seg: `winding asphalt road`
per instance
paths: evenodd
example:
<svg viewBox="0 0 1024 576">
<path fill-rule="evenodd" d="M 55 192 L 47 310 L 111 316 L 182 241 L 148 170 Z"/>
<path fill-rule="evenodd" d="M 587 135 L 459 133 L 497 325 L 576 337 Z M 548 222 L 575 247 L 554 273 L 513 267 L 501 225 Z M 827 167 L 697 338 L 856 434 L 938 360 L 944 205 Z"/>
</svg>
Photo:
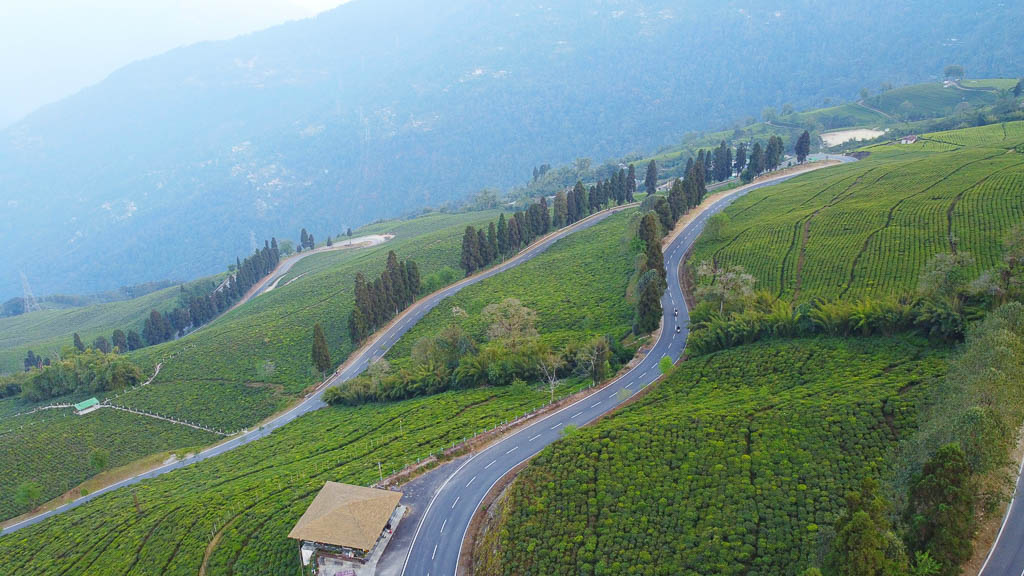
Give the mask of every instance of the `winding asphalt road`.
<svg viewBox="0 0 1024 576">
<path fill-rule="evenodd" d="M 668 286 L 662 300 L 664 313 L 662 331 L 659 338 L 643 359 L 629 371 L 607 385 L 573 404 L 559 410 L 500 440 L 461 462 L 453 472 L 445 466 L 424 474 L 420 482 L 429 481 L 429 475 L 448 474 L 428 502 L 424 512 L 408 519 L 413 521 L 400 524 L 391 545 L 382 558 L 378 574 L 399 573 L 395 565 L 400 563 L 402 576 L 454 575 L 470 522 L 488 492 L 504 476 L 560 437 L 567 425 L 581 426 L 589 423 L 616 407 L 660 377 L 658 363 L 665 355 L 677 362 L 685 348 L 689 317 L 678 274 L 684 255 L 699 235 L 708 219 L 738 198 L 756 189 L 777 184 L 800 174 L 793 174 L 743 188 L 718 200 L 685 227 L 666 249 L 664 254 Z M 856 160 L 850 157 L 831 156 L 827 158 L 848 162 Z M 401 533 L 414 530 L 411 541 Z"/>
<path fill-rule="evenodd" d="M 1018 475 L 1014 495 L 1009 505 L 999 532 L 980 571 L 978 576 L 1024 576 L 1024 506 L 1020 501 L 1024 496 L 1024 478 L 1021 474 L 1024 470 L 1024 462 L 1022 462 Z"/>
<path fill-rule="evenodd" d="M 211 458 L 268 435 L 276 429 L 305 414 L 326 406 L 322 399 L 324 390 L 356 377 L 374 360 L 383 356 L 394 343 L 441 301 L 464 288 L 535 258 L 559 240 L 571 234 L 592 227 L 612 214 L 629 208 L 634 205 L 624 205 L 599 212 L 539 240 L 510 259 L 481 273 L 460 281 L 413 304 L 369 344 L 353 354 L 338 371 L 315 391 L 294 407 L 266 422 L 257 429 L 248 431 L 182 460 L 167 464 L 108 486 L 51 510 L 21 521 L 0 531 L 0 535 L 6 535 L 77 507 L 113 490 L 138 483 L 205 459 Z M 276 278 L 283 274 L 299 259 L 295 259 L 285 269 L 281 269 L 262 283 L 249 299 L 260 293 Z"/>
<path fill-rule="evenodd" d="M 559 437 L 561 428 L 565 423 L 584 424 L 620 404 L 619 391 L 626 390 L 630 395 L 658 377 L 657 361 L 666 354 L 677 361 L 685 343 L 688 314 L 676 274 L 671 274 L 663 302 L 666 312 L 679 307 L 679 319 L 666 315 L 665 329 L 652 350 L 638 366 L 606 388 L 567 409 L 547 417 L 554 429 L 539 430 L 536 423 L 526 430 L 534 430 L 528 438 L 521 432 L 503 440 L 497 446 L 508 446 L 506 453 L 497 456 L 492 466 L 482 460 L 499 449 L 494 446 L 473 456 L 459 471 L 463 476 L 480 468 L 467 482 L 467 497 L 456 511 L 465 522 L 459 526 L 447 526 L 446 518 L 440 518 L 440 526 L 434 526 L 436 514 L 427 518 L 423 542 L 415 538 L 407 567 L 411 573 L 429 573 L 438 550 L 426 551 L 426 537 L 432 525 L 442 537 L 448 532 L 438 560 L 448 560 L 443 569 L 434 573 L 453 573 L 462 536 L 469 521 L 487 490 L 480 491 L 482 484 L 490 485 L 516 465 Z M 326 406 L 321 397 L 325 390 L 357 376 L 373 361 L 383 356 L 400 337 L 443 300 L 464 288 L 535 258 L 559 240 L 573 233 L 592 227 L 610 215 L 634 206 L 626 205 L 605 210 L 549 235 L 503 263 L 477 275 L 462 280 L 413 304 L 371 342 L 353 354 L 341 369 L 296 406 L 266 422 L 257 429 L 248 431 L 187 458 L 167 464 L 108 486 L 51 510 L 16 523 L 0 531 L 1 537 L 82 505 L 102 495 L 219 455 L 266 436 L 278 428 L 305 414 Z M 683 254 L 696 238 L 708 217 L 724 208 L 734 199 L 754 189 L 788 180 L 794 174 L 742 189 L 718 201 L 684 230 L 665 252 L 666 264 L 670 270 L 678 270 Z M 435 497 L 456 491 L 456 482 L 448 490 L 438 493 Z M 263 291 L 272 277 L 254 292 L 253 296 Z M 451 542 L 452 529 L 459 532 L 459 538 Z M 459 499 L 458 493 L 451 505 L 454 512 Z M 845 162 L 854 158 L 830 156 Z M 673 331 L 677 322 L 681 333 Z M 278 270 L 277 277 L 287 271 Z M 435 548 L 443 542 L 435 540 Z M 410 523 L 401 524 L 399 531 Z"/>
</svg>

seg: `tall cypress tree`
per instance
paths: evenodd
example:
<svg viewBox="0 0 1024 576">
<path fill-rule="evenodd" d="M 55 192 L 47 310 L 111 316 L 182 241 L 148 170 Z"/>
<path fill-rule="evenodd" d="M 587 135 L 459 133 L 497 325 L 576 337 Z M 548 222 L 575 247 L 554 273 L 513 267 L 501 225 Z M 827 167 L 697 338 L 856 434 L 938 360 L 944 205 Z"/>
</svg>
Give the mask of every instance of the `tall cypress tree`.
<svg viewBox="0 0 1024 576">
<path fill-rule="evenodd" d="M 492 261 L 497 259 L 500 252 L 498 247 L 496 227 L 493 221 L 491 221 L 488 226 L 487 239 L 488 252 Z"/>
<path fill-rule="evenodd" d="M 568 219 L 569 215 L 567 196 L 564 190 L 560 190 L 555 194 L 554 205 L 553 225 L 557 230 L 565 226 L 569 223 Z"/>
<path fill-rule="evenodd" d="M 795 152 L 798 162 L 802 164 L 806 159 L 810 152 L 810 137 L 809 133 L 806 129 L 798 139 L 795 148 Z"/>
<path fill-rule="evenodd" d="M 480 258 L 477 233 L 472 226 L 467 226 L 464 234 L 460 264 L 467 276 L 477 269 Z"/>
<path fill-rule="evenodd" d="M 322 376 L 330 369 L 332 365 L 328 348 L 325 337 L 324 332 L 320 323 L 315 323 L 313 334 L 312 359 L 315 367 L 321 372 Z"/>
<path fill-rule="evenodd" d="M 497 241 L 498 251 L 503 257 L 507 255 L 509 251 L 508 247 L 509 243 L 509 238 L 508 225 L 505 218 L 505 213 L 500 213 L 497 226 Z M 557 210 L 557 199 L 556 201 L 556 212 Z"/>
<path fill-rule="evenodd" d="M 479 257 L 477 265 L 477 269 L 482 269 L 489 265 L 492 260 L 485 231 L 482 228 L 477 230 L 477 237 L 478 253 Z"/>
<path fill-rule="evenodd" d="M 633 197 L 636 196 L 637 190 L 637 167 L 630 163 L 630 169 L 626 176 L 626 202 L 633 202 Z"/>
<path fill-rule="evenodd" d="M 80 352 L 85 351 L 85 346 L 77 332 L 73 334 L 73 344 L 76 350 Z"/>
<path fill-rule="evenodd" d="M 649 163 L 647 168 L 645 180 L 645 189 L 649 195 L 656 191 L 658 172 L 656 162 L 652 159 Z"/>
</svg>

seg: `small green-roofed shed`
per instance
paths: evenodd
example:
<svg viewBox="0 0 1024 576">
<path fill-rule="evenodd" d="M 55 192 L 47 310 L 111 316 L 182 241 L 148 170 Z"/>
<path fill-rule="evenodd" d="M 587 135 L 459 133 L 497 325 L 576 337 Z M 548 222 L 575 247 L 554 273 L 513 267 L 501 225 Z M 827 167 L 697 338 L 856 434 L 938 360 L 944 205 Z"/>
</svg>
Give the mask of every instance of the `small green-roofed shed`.
<svg viewBox="0 0 1024 576">
<path fill-rule="evenodd" d="M 74 405 L 74 409 L 80 412 L 87 409 L 100 404 L 97 398 L 94 397 L 87 400 L 81 402 Z"/>
</svg>

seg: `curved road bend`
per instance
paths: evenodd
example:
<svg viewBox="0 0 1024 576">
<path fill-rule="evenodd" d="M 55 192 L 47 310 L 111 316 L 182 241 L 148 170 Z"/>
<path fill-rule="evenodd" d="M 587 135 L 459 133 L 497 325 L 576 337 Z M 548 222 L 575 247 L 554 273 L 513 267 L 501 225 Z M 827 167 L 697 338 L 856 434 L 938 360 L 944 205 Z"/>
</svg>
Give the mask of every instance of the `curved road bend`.
<svg viewBox="0 0 1024 576">
<path fill-rule="evenodd" d="M 191 457 L 155 468 L 147 472 L 113 484 L 51 510 L 14 524 L 0 531 L 0 535 L 8 534 L 79 506 L 97 497 L 122 487 L 131 485 L 224 453 L 268 435 L 273 431 L 302 415 L 326 406 L 321 398 L 325 389 L 340 384 L 358 375 L 374 360 L 383 356 L 395 342 L 440 302 L 464 288 L 533 259 L 559 240 L 573 233 L 592 227 L 612 214 L 635 206 L 625 205 L 611 208 L 593 215 L 572 225 L 550 234 L 506 261 L 479 274 L 463 280 L 414 303 L 401 314 L 398 320 L 377 335 L 370 345 L 365 346 L 350 356 L 343 368 L 332 376 L 312 394 L 292 408 L 266 422 L 257 429 L 251 430 L 205 450 Z M 267 281 L 284 273 L 299 259 L 293 259 L 288 266 L 271 277 Z M 266 281 L 253 295 L 260 294 L 267 285 Z"/>
<path fill-rule="evenodd" d="M 736 199 L 756 189 L 780 183 L 800 174 L 792 174 L 744 188 L 718 200 L 685 227 L 665 251 L 668 287 L 662 299 L 664 313 L 662 334 L 649 352 L 635 367 L 609 384 L 586 397 L 500 440 L 462 462 L 453 473 L 449 467 L 443 466 L 421 476 L 422 481 L 429 481 L 428 475 L 438 475 L 433 480 L 441 481 L 440 475 L 450 474 L 434 493 L 422 515 L 417 514 L 400 525 L 390 548 L 385 551 L 377 574 L 400 574 L 404 576 L 455 575 L 461 549 L 471 520 L 486 494 L 506 474 L 559 438 L 567 425 L 581 426 L 594 421 L 661 376 L 657 362 L 666 355 L 677 361 L 683 352 L 688 332 L 688 312 L 680 284 L 678 271 L 683 257 L 702 230 L 708 218 L 722 210 Z M 855 158 L 831 155 L 827 158 L 849 163 Z M 409 544 L 408 530 L 415 530 Z M 679 310 L 678 317 L 674 316 L 674 308 Z"/>
<path fill-rule="evenodd" d="M 1018 472 L 1014 495 L 1008 507 L 998 534 L 980 571 L 978 576 L 1024 576 L 1024 509 L 1020 501 L 1024 496 L 1024 478 L 1021 474 L 1024 470 L 1024 461 Z"/>
</svg>

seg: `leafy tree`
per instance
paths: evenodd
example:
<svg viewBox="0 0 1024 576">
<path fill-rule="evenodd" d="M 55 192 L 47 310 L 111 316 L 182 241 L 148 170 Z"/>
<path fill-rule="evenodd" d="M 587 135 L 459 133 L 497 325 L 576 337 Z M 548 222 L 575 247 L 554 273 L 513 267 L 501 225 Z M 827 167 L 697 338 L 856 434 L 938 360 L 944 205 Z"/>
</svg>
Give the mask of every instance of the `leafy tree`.
<svg viewBox="0 0 1024 576">
<path fill-rule="evenodd" d="M 93 343 L 93 348 L 102 352 L 106 354 L 111 352 L 111 347 L 108 341 L 105 337 L 101 335 L 96 338 Z"/>
<path fill-rule="evenodd" d="M 942 446 L 924 466 L 922 472 L 912 483 L 909 493 L 907 515 L 911 548 L 927 554 L 941 565 L 941 574 L 948 576 L 959 574 L 961 564 L 971 557 L 974 525 L 975 488 L 967 458 L 959 444 L 953 443 Z"/>
<path fill-rule="evenodd" d="M 1012 91 L 1014 96 L 1015 97 L 1019 98 L 1024 90 L 1024 86 L 1021 85 L 1024 84 L 1024 79 L 1019 79 Z"/>
<path fill-rule="evenodd" d="M 658 175 L 658 169 L 655 160 L 652 159 L 649 163 L 647 167 L 645 179 L 645 190 L 650 194 L 656 191 Z"/>
<path fill-rule="evenodd" d="M 489 305 L 483 309 L 482 316 L 488 327 L 487 333 L 490 340 L 500 340 L 514 348 L 526 340 L 531 339 L 537 335 L 537 331 L 535 327 L 536 319 L 536 313 L 531 309 L 525 306 L 517 298 L 505 298 L 501 302 Z"/>
<path fill-rule="evenodd" d="M 308 246 L 309 240 L 309 235 L 306 229 L 302 227 L 300 235 L 300 245 L 304 248 Z"/>
<path fill-rule="evenodd" d="M 740 143 L 736 150 L 733 168 L 736 173 L 741 173 L 746 166 L 747 159 L 746 154 L 746 143 Z"/>
<path fill-rule="evenodd" d="M 798 139 L 795 146 L 795 152 L 799 163 L 803 163 L 809 155 L 810 149 L 810 137 L 809 133 L 806 129 Z"/>
<path fill-rule="evenodd" d="M 109 452 L 100 448 L 98 448 L 91 451 L 89 455 L 89 466 L 97 473 L 102 471 L 107 468 L 109 461 Z"/>
<path fill-rule="evenodd" d="M 15 501 L 19 507 L 24 507 L 35 508 L 42 496 L 42 489 L 36 482 L 26 481 L 18 485 L 15 492 Z"/>
<path fill-rule="evenodd" d="M 671 210 L 671 216 L 673 221 L 677 221 L 687 210 L 687 203 L 684 192 L 683 180 L 676 178 L 673 182 L 668 195 L 668 204 Z"/>
<path fill-rule="evenodd" d="M 77 332 L 73 334 L 73 340 L 74 348 L 80 352 L 85 351 L 85 346 Z"/>
<path fill-rule="evenodd" d="M 753 288 L 756 278 L 739 265 L 731 265 L 724 267 L 716 267 L 713 262 L 702 261 L 696 269 L 697 285 L 695 292 L 695 298 L 701 302 L 710 302 L 718 305 L 720 313 L 725 311 L 727 306 L 731 307 L 735 304 L 741 303 L 753 295 Z"/>
<path fill-rule="evenodd" d="M 326 341 L 324 332 L 320 323 L 315 323 L 313 334 L 312 359 L 314 364 L 318 371 L 323 375 L 332 367 L 329 350 Z"/>
<path fill-rule="evenodd" d="M 126 336 L 127 350 L 130 351 L 136 350 L 142 348 L 144 345 L 142 339 L 138 333 L 134 330 L 129 330 Z"/>
<path fill-rule="evenodd" d="M 673 211 L 667 199 L 659 196 L 655 201 L 654 206 L 654 211 L 658 216 L 661 227 L 666 233 L 670 231 L 674 228 L 675 220 L 673 216 Z"/>
<path fill-rule="evenodd" d="M 946 78 L 951 78 L 958 79 L 964 77 L 964 70 L 963 66 L 959 65 L 948 65 L 944 67 L 943 73 Z"/>
<path fill-rule="evenodd" d="M 29 350 L 23 363 L 25 372 L 27 372 L 34 368 L 36 368 L 41 365 L 42 359 L 35 354 L 32 350 Z"/>
<path fill-rule="evenodd" d="M 644 243 L 646 260 L 644 270 L 653 270 L 658 273 L 661 278 L 664 279 L 665 273 L 663 262 L 663 254 L 661 248 L 661 235 L 659 231 L 659 219 L 655 212 L 647 212 L 641 220 L 638 230 L 638 238 Z"/>
<path fill-rule="evenodd" d="M 127 338 L 126 334 L 120 329 L 115 329 L 112 334 L 111 342 L 112 346 L 121 352 L 125 352 L 128 351 Z"/>
<path fill-rule="evenodd" d="M 865 477 L 858 492 L 849 492 L 846 496 L 846 509 L 835 525 L 836 535 L 829 558 L 830 572 L 840 576 L 882 576 L 902 572 L 905 567 L 900 565 L 899 559 L 888 557 L 886 553 L 894 539 L 891 533 L 887 513 L 888 506 L 885 501 L 878 493 L 878 483 L 874 478 Z"/>
</svg>

